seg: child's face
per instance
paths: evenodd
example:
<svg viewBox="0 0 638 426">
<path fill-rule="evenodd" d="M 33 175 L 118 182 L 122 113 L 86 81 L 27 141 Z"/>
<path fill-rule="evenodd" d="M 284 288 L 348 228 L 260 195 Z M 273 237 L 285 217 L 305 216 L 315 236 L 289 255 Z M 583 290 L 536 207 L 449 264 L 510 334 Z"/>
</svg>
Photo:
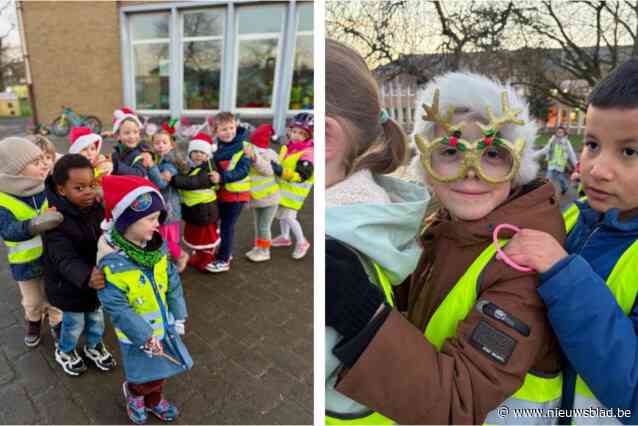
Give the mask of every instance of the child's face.
<svg viewBox="0 0 638 426">
<path fill-rule="evenodd" d="M 127 120 L 123 122 L 118 131 L 118 140 L 123 144 L 129 148 L 135 148 L 140 142 L 140 131 L 139 127 L 136 123 L 131 120 Z"/>
<path fill-rule="evenodd" d="M 195 166 L 199 166 L 200 165 L 204 162 L 208 160 L 208 156 L 205 152 L 194 150 L 196 151 L 191 151 L 190 156 L 191 161 L 193 162 Z"/>
<path fill-rule="evenodd" d="M 612 208 L 617 208 L 623 211 L 638 208 L 638 139 L 638 108 L 630 109 L 601 109 L 590 105 L 587 110 L 585 142 L 581 158 L 581 179 L 591 207 L 600 212 L 605 212 Z"/>
<path fill-rule="evenodd" d="M 93 144 L 92 144 L 80 151 L 80 154 L 89 160 L 94 167 L 96 163 L 99 155 L 97 148 L 97 142 Z"/>
<path fill-rule="evenodd" d="M 128 227 L 125 233 L 126 238 L 133 242 L 142 242 L 149 241 L 153 238 L 153 234 L 159 231 L 159 222 L 160 212 L 158 211 L 140 219 Z"/>
<path fill-rule="evenodd" d="M 68 179 L 64 185 L 58 185 L 57 188 L 58 193 L 66 198 L 71 203 L 81 208 L 86 208 L 92 206 L 96 199 L 96 184 L 94 174 L 92 168 L 77 168 L 68 170 Z"/>
<path fill-rule="evenodd" d="M 302 129 L 298 127 L 293 127 L 290 131 L 290 140 L 297 141 L 305 141 L 309 136 L 307 132 Z"/>
<path fill-rule="evenodd" d="M 561 129 L 559 129 L 556 131 L 556 135 L 559 137 L 564 137 L 565 135 L 565 130 Z"/>
<path fill-rule="evenodd" d="M 218 138 L 223 142 L 227 143 L 232 141 L 236 137 L 237 126 L 235 121 L 225 121 L 227 122 L 217 123 L 216 132 Z"/>
<path fill-rule="evenodd" d="M 52 170 L 54 165 L 55 155 L 51 153 L 46 153 L 46 151 L 43 155 L 42 161 L 43 161 L 47 170 L 47 176 Z"/>
<path fill-rule="evenodd" d="M 48 162 L 43 155 L 29 163 L 19 174 L 26 177 L 31 177 L 41 179 L 45 179 L 49 172 Z"/>
<path fill-rule="evenodd" d="M 511 189 L 511 181 L 495 184 L 484 181 L 479 177 L 474 169 L 469 169 L 465 179 L 444 183 L 432 179 L 430 175 L 426 175 L 426 180 L 429 186 L 443 205 L 450 213 L 453 218 L 463 220 L 477 220 L 486 216 L 508 199 Z M 482 136 L 480 128 L 473 122 L 467 124 L 463 131 L 463 138 L 467 140 L 476 140 Z M 437 131 L 436 138 L 445 134 L 441 131 Z"/>
<path fill-rule="evenodd" d="M 173 146 L 171 141 L 170 136 L 164 133 L 154 135 L 152 142 L 152 146 L 155 152 L 161 156 L 165 155 L 173 149 Z"/>
</svg>

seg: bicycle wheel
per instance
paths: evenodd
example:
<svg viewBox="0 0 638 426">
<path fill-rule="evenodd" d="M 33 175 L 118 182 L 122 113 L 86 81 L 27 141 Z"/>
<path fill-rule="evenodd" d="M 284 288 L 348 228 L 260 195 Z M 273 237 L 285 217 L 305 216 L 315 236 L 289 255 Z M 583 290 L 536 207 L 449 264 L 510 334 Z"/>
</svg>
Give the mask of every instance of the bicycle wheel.
<svg viewBox="0 0 638 426">
<path fill-rule="evenodd" d="M 93 133 L 99 134 L 100 133 L 102 128 L 102 124 L 101 122 L 97 117 L 93 116 L 86 116 L 83 122 L 83 126 L 91 128 Z"/>
<path fill-rule="evenodd" d="M 50 126 L 50 131 L 56 136 L 60 137 L 64 137 L 68 135 L 70 131 L 71 125 L 68 119 L 67 119 L 62 115 L 53 120 Z"/>
</svg>

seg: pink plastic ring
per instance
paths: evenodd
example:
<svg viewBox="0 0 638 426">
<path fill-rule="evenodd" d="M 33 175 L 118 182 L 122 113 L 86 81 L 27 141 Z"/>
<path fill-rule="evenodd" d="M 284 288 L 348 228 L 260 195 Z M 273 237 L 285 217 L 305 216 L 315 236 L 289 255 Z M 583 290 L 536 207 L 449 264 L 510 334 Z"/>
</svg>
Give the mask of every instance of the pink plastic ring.
<svg viewBox="0 0 638 426">
<path fill-rule="evenodd" d="M 519 271 L 524 272 L 529 272 L 533 269 L 526 267 L 522 266 L 516 263 L 505 254 L 502 249 L 498 241 L 498 234 L 501 229 L 508 229 L 512 230 L 516 232 L 520 232 L 520 228 L 514 225 L 508 224 L 500 224 L 496 226 L 493 232 L 493 242 L 496 248 L 497 253 L 496 258 L 501 260 L 511 267 Z"/>
</svg>

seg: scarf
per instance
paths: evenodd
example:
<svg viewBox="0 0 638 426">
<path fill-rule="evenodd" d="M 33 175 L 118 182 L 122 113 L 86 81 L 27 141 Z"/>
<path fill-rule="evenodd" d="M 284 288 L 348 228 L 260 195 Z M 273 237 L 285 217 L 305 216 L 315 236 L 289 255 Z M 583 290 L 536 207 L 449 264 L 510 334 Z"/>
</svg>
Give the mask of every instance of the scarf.
<svg viewBox="0 0 638 426">
<path fill-rule="evenodd" d="M 154 266 L 160 261 L 163 255 L 162 249 L 162 239 L 159 233 L 156 232 L 153 237 L 144 248 L 138 246 L 128 240 L 117 231 L 114 226 L 111 231 L 111 241 L 136 263 L 152 270 Z"/>
</svg>

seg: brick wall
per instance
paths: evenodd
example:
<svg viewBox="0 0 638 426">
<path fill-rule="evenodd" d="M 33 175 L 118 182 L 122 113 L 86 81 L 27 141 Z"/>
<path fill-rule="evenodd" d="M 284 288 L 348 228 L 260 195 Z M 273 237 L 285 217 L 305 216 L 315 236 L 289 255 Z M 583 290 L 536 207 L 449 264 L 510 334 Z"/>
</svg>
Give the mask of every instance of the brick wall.
<svg viewBox="0 0 638 426">
<path fill-rule="evenodd" d="M 113 110 L 122 105 L 123 99 L 118 3 L 112 2 L 50 2 L 22 1 L 24 28 L 32 75 L 33 85 L 38 116 L 41 122 L 48 124 L 63 111 L 61 105 L 70 106 L 77 112 L 87 115 L 96 115 L 107 128 L 110 124 Z"/>
</svg>

